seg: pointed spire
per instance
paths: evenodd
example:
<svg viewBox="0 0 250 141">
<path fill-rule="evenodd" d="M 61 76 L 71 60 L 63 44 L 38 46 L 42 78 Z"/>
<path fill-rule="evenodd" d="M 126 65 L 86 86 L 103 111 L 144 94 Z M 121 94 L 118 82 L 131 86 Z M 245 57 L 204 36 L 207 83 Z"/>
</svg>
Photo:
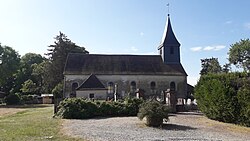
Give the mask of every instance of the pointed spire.
<svg viewBox="0 0 250 141">
<path fill-rule="evenodd" d="M 176 46 L 180 46 L 180 44 L 175 36 L 174 32 L 173 32 L 170 20 L 170 14 L 168 14 L 167 22 L 165 28 L 162 39 L 160 46 L 162 47 L 168 45 Z"/>
</svg>

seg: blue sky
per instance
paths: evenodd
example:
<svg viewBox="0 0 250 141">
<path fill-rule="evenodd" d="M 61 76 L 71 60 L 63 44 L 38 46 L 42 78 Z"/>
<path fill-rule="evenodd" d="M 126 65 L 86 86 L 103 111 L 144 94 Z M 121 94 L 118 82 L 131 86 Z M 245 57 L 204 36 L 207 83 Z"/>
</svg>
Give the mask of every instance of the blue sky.
<svg viewBox="0 0 250 141">
<path fill-rule="evenodd" d="M 0 0 L 0 44 L 13 47 L 21 55 L 30 52 L 42 54 L 47 53 L 48 45 L 53 44 L 54 38 L 60 31 L 64 33 L 74 42 L 78 45 L 83 46 L 91 53 L 99 54 L 103 53 L 112 54 L 157 54 L 157 48 L 160 43 L 164 29 L 168 12 L 167 3 L 170 3 L 170 15 L 173 29 L 177 38 L 181 44 L 181 60 L 184 67 L 188 74 L 188 82 L 194 85 L 199 77 L 200 65 L 200 59 L 214 57 L 218 58 L 222 66 L 227 60 L 227 55 L 230 45 L 242 39 L 249 38 L 250 34 L 250 1 L 246 0 L 164 0 Z"/>
</svg>

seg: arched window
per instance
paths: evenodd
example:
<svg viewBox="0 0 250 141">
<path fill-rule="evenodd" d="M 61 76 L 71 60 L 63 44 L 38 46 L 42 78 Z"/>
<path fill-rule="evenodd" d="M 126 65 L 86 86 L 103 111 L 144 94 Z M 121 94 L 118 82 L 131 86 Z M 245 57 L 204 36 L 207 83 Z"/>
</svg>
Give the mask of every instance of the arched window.
<svg viewBox="0 0 250 141">
<path fill-rule="evenodd" d="M 152 95 L 156 94 L 156 84 L 153 80 L 150 84 L 151 94 L 154 94 Z"/>
<path fill-rule="evenodd" d="M 132 81 L 130 85 L 131 92 L 135 92 L 136 90 L 136 82 L 134 81 Z"/>
<path fill-rule="evenodd" d="M 114 83 L 113 82 L 109 82 L 108 85 L 108 94 L 113 94 L 114 92 Z"/>
<path fill-rule="evenodd" d="M 72 91 L 74 92 L 78 86 L 78 83 L 74 82 L 73 84 L 72 82 Z"/>
<path fill-rule="evenodd" d="M 156 86 L 156 84 L 153 80 L 150 84 L 150 88 L 151 90 L 155 90 Z"/>
<path fill-rule="evenodd" d="M 170 85 L 170 89 L 171 91 L 175 91 L 176 89 L 176 87 L 175 82 L 171 82 Z"/>
</svg>

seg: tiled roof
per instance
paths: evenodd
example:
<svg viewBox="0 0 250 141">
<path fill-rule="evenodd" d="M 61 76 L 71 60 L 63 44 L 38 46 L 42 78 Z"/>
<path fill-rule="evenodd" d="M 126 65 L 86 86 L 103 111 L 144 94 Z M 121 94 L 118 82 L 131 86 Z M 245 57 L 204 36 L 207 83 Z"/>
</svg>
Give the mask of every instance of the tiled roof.
<svg viewBox="0 0 250 141">
<path fill-rule="evenodd" d="M 169 65 L 164 64 L 160 55 L 111 55 L 93 54 L 71 53 L 70 53 L 67 58 L 66 64 L 65 67 L 64 74 L 99 74 L 148 74 L 157 75 L 157 74 L 161 75 L 165 74 L 166 75 L 187 75 L 181 64 L 167 64 Z"/>
</svg>

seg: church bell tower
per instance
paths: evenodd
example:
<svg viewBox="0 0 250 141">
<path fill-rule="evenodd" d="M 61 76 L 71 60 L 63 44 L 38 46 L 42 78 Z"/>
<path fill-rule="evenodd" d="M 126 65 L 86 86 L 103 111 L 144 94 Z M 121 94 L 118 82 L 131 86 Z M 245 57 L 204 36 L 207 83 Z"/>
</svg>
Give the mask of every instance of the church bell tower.
<svg viewBox="0 0 250 141">
<path fill-rule="evenodd" d="M 165 64 L 180 64 L 180 44 L 175 36 L 174 32 L 173 32 L 170 20 L 170 15 L 168 14 L 167 20 L 165 28 L 162 39 L 160 46 L 158 48 L 159 53 L 161 56 Z"/>
</svg>

